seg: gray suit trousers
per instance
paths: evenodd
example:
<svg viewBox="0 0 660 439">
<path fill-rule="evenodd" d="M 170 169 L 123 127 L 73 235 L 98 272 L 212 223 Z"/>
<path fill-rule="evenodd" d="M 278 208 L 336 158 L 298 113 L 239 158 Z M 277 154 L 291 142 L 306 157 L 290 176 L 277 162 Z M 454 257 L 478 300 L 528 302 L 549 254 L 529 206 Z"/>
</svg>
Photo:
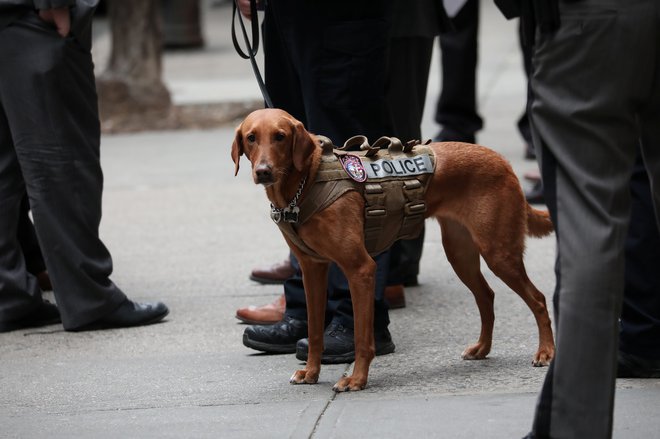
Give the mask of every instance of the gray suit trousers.
<svg viewBox="0 0 660 439">
<path fill-rule="evenodd" d="M 35 279 L 25 269 L 25 263 L 16 235 L 21 199 L 27 191 L 36 229 L 65 329 L 75 329 L 108 314 L 127 298 L 109 279 L 112 269 L 111 257 L 99 237 L 103 180 L 100 164 L 100 131 L 92 60 L 88 44 L 74 34 L 62 39 L 53 27 L 41 21 L 34 11 L 30 11 L 0 31 L 0 173 L 0 321 L 16 320 L 29 313 L 42 299 Z"/>
<path fill-rule="evenodd" d="M 531 113 L 537 152 L 540 158 L 548 204 L 555 223 L 558 245 L 555 314 L 557 351 L 539 399 L 533 431 L 538 438 L 611 438 L 618 344 L 619 318 L 624 288 L 624 246 L 630 215 L 630 179 L 640 139 L 645 163 L 650 176 L 656 213 L 660 211 L 660 3 L 656 0 L 585 0 L 577 2 L 560 1 L 560 27 L 555 33 L 537 35 L 531 81 L 534 97 Z"/>
</svg>

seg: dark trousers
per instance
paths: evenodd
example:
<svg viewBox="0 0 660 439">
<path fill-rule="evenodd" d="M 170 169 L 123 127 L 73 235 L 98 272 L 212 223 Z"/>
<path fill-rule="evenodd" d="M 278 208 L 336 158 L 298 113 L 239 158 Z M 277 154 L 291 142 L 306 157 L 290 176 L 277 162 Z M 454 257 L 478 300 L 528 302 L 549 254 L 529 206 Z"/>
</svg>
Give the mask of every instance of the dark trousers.
<svg viewBox="0 0 660 439">
<path fill-rule="evenodd" d="M 327 136 L 339 146 L 352 135 L 365 134 L 371 141 L 390 132 L 385 96 L 386 64 L 386 47 L 388 26 L 386 6 L 347 1 L 331 2 L 302 2 L 284 0 L 267 3 L 263 25 L 266 85 L 274 106 L 285 110 L 304 123 L 310 132 Z M 329 272 L 328 287 L 328 311 L 334 321 L 353 328 L 352 306 L 347 282 L 342 272 L 333 264 Z M 286 281 L 284 287 L 287 305 L 286 314 L 299 319 L 306 319 L 305 295 L 299 267 L 294 277 Z M 375 329 L 386 327 L 389 322 L 387 307 L 383 299 L 383 292 L 390 256 L 386 253 L 376 258 L 377 265 L 375 317 Z M 298 263 L 292 258 L 296 268 Z"/>
<path fill-rule="evenodd" d="M 446 31 L 440 34 L 442 85 L 441 94 L 436 105 L 435 121 L 443 127 L 440 137 L 444 140 L 451 139 L 457 139 L 472 142 L 476 141 L 476 133 L 483 128 L 484 121 L 479 114 L 477 106 L 477 70 L 478 58 L 479 0 L 468 0 L 460 11 L 452 20 L 454 29 Z M 519 133 L 528 146 L 532 144 L 532 138 L 527 109 L 526 108 L 517 123 Z M 525 71 L 528 76 L 531 63 L 531 47 L 522 44 L 522 36 L 520 36 L 522 54 Z"/>
<path fill-rule="evenodd" d="M 392 134 L 405 142 L 409 140 L 421 140 L 421 123 L 425 102 L 434 38 L 430 37 L 399 37 L 392 38 L 389 45 L 387 93 L 387 101 L 393 129 Z M 417 238 L 395 242 L 390 251 L 390 268 L 387 281 L 387 285 L 406 284 L 415 284 L 419 270 L 419 265 L 423 249 L 424 229 Z"/>
<path fill-rule="evenodd" d="M 657 38 L 660 27 L 660 8 L 655 0 L 583 0 L 579 2 L 559 2 L 560 28 L 553 33 L 537 33 L 531 82 L 534 95 L 531 112 L 534 141 L 540 159 L 547 203 L 555 225 L 558 253 L 556 265 L 557 285 L 555 293 L 556 355 L 548 371 L 538 403 L 533 430 L 538 438 L 581 437 L 611 438 L 619 340 L 619 320 L 625 285 L 625 244 L 629 228 L 631 208 L 631 178 L 640 138 L 645 166 L 650 178 L 656 215 L 660 208 L 660 64 L 660 43 Z M 604 87 L 615 82 L 617 87 Z"/>
<path fill-rule="evenodd" d="M 45 264 L 34 226 L 29 216 L 30 206 L 26 195 L 21 202 L 19 217 L 19 222 L 17 230 L 17 238 L 24 256 L 27 271 L 32 274 L 36 275 L 46 270 Z"/>
<path fill-rule="evenodd" d="M 632 203 L 630 225 L 625 247 L 626 262 L 625 267 L 625 288 L 621 315 L 620 340 L 620 351 L 647 358 L 660 359 L 660 234 L 658 230 L 658 222 L 654 211 L 649 179 L 641 157 L 638 157 L 631 180 L 631 191 Z"/>
<path fill-rule="evenodd" d="M 468 0 L 456 16 L 452 20 L 455 29 L 441 33 L 440 38 L 442 81 L 441 93 L 436 108 L 435 121 L 443 126 L 443 136 L 464 140 L 470 140 L 483 126 L 483 121 L 477 111 L 477 97 L 476 78 L 478 55 L 479 0 Z"/>
<path fill-rule="evenodd" d="M 73 35 L 62 39 L 52 26 L 42 22 L 32 10 L 0 31 L 0 171 L 0 302 L 0 320 L 15 320 L 27 314 L 42 300 L 36 279 L 26 271 L 23 252 L 16 237 L 22 214 L 21 205 L 27 192 L 36 231 L 51 279 L 64 327 L 70 329 L 87 324 L 110 312 L 125 300 L 125 296 L 108 278 L 112 270 L 112 261 L 98 234 L 101 212 L 102 175 L 99 158 L 100 133 L 91 52 Z"/>
</svg>

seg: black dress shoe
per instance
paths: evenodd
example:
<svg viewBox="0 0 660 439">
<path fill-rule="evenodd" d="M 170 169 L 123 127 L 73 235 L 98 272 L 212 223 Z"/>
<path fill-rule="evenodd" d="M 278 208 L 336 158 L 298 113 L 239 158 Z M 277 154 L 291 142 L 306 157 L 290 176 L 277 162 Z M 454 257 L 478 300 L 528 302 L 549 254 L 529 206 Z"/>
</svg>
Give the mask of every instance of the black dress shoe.
<svg viewBox="0 0 660 439">
<path fill-rule="evenodd" d="M 329 364 L 350 363 L 355 360 L 354 343 L 354 330 L 339 324 L 331 323 L 324 333 L 324 349 L 321 359 L 321 364 Z M 376 355 L 385 355 L 394 352 L 395 347 L 388 329 L 385 329 L 374 332 Z M 297 343 L 296 350 L 296 358 L 302 361 L 306 361 L 308 356 L 309 341 L 306 337 Z"/>
<path fill-rule="evenodd" d="M 286 315 L 281 321 L 270 325 L 260 325 L 250 326 L 245 329 L 243 336 L 243 344 L 248 347 L 258 351 L 275 354 L 295 353 L 296 349 L 296 343 L 301 339 L 307 337 L 307 322 L 303 320 L 299 320 Z"/>
<path fill-rule="evenodd" d="M 0 332 L 7 332 L 20 329 L 38 327 L 56 324 L 61 322 L 60 314 L 56 306 L 47 301 L 45 301 L 40 304 L 29 314 L 18 320 L 4 322 L 0 322 Z"/>
<path fill-rule="evenodd" d="M 617 378 L 660 378 L 660 360 L 655 360 L 641 357 L 619 351 L 618 356 L 618 365 Z"/>
<path fill-rule="evenodd" d="M 68 330 L 74 332 L 93 330 L 118 328 L 140 326 L 156 323 L 162 320 L 170 312 L 165 304 L 161 302 L 149 303 L 137 303 L 130 300 L 126 299 L 116 310 L 104 317 L 90 324 L 77 328 Z"/>
</svg>

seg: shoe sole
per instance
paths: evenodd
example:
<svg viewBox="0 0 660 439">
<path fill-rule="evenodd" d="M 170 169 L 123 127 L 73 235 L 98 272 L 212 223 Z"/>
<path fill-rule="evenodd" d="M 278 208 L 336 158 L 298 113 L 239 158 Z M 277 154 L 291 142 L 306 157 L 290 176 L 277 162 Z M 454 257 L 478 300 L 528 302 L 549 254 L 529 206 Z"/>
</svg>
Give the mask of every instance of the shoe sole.
<svg viewBox="0 0 660 439">
<path fill-rule="evenodd" d="M 163 313 L 155 316 L 147 320 L 142 321 L 127 325 L 115 325 L 107 323 L 94 323 L 78 328 L 71 329 L 67 329 L 67 331 L 72 332 L 83 332 L 95 330 L 102 330 L 117 329 L 134 327 L 145 326 L 157 323 L 164 319 L 169 313 L 169 309 Z"/>
<path fill-rule="evenodd" d="M 14 322 L 9 322 L 0 324 L 0 333 L 9 332 L 22 329 L 30 329 L 53 325 L 61 323 L 61 318 L 57 317 L 58 318 L 47 319 L 36 322 L 24 323 L 20 321 Z"/>
<path fill-rule="evenodd" d="M 321 364 L 336 364 L 351 363 L 355 361 L 355 357 L 354 352 L 350 352 L 342 355 L 322 355 L 321 360 Z M 395 344 L 391 342 L 387 344 L 380 347 L 382 348 L 376 350 L 375 356 L 387 355 L 395 351 Z M 301 351 L 296 350 L 296 358 L 301 361 L 307 361 L 307 352 Z"/>
<path fill-rule="evenodd" d="M 280 284 L 280 285 L 284 283 L 284 280 L 271 279 L 267 278 L 259 277 L 252 275 L 250 275 L 249 278 L 251 280 L 259 283 L 268 285 L 275 284 Z"/>
<path fill-rule="evenodd" d="M 277 323 L 281 320 L 271 321 L 260 321 L 248 319 L 236 315 L 235 317 L 243 323 L 251 325 L 268 325 Z"/>
<path fill-rule="evenodd" d="M 287 345 L 275 345 L 267 343 L 251 340 L 245 332 L 243 335 L 243 344 L 247 347 L 259 351 L 272 354 L 288 354 L 296 352 L 296 343 Z"/>
</svg>

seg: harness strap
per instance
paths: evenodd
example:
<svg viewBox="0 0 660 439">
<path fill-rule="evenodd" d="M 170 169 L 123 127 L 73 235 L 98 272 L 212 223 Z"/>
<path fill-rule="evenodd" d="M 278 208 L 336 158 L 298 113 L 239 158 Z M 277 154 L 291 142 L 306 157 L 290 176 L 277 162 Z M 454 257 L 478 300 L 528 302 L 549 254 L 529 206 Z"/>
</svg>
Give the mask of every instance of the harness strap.
<svg viewBox="0 0 660 439">
<path fill-rule="evenodd" d="M 281 222 L 277 224 L 281 232 L 297 247 L 306 254 L 314 256 L 318 256 L 316 252 L 309 248 L 299 236 L 292 223 L 286 222 Z"/>
<path fill-rule="evenodd" d="M 300 206 L 301 211 L 299 224 L 302 224 L 310 218 L 315 213 L 321 211 L 330 205 L 347 192 L 360 190 L 353 180 L 347 179 L 342 180 L 333 180 L 326 183 L 314 184 L 306 195 Z"/>
<path fill-rule="evenodd" d="M 317 183 L 311 186 L 305 197 L 299 205 L 300 210 L 298 224 L 303 224 L 312 216 L 316 213 L 323 210 L 347 192 L 359 190 L 355 182 L 349 179 L 333 180 L 326 183 Z M 293 223 L 279 222 L 277 224 L 282 232 L 299 248 L 304 252 L 312 256 L 321 257 L 316 252 L 307 246 L 299 236 Z"/>
<path fill-rule="evenodd" d="M 316 252 L 308 247 L 297 234 L 298 225 L 303 224 L 313 215 L 327 207 L 348 191 L 356 191 L 364 197 L 364 235 L 366 250 L 373 256 L 388 249 L 395 240 L 418 237 L 425 219 L 427 208 L 423 197 L 433 174 L 427 173 L 398 179 L 386 178 L 370 180 L 360 183 L 350 179 L 337 158 L 346 152 L 333 150 L 331 142 L 326 142 L 324 137 L 322 144 L 324 148 L 320 166 L 313 184 L 309 188 L 299 206 L 299 218 L 297 224 L 284 222 L 277 223 L 282 232 L 302 251 L 312 256 L 321 257 Z M 399 139 L 386 137 L 376 141 L 379 145 L 389 143 L 389 152 L 391 157 L 401 157 L 412 153 L 413 146 L 418 154 L 428 154 L 432 164 L 435 168 L 435 157 L 428 147 L 421 145 L 417 142 L 409 142 L 403 145 Z M 363 136 L 356 136 L 346 143 L 365 143 Z M 362 154 L 368 155 L 373 151 L 363 148 Z"/>
<path fill-rule="evenodd" d="M 317 182 L 320 181 L 322 182 L 327 181 L 339 181 L 347 179 L 346 172 L 341 168 L 327 169 L 319 170 L 317 176 Z"/>
<path fill-rule="evenodd" d="M 404 215 L 403 222 L 400 233 L 403 239 L 408 239 L 413 238 L 419 235 L 421 229 L 420 224 L 424 222 L 427 209 L 424 200 L 426 181 L 422 184 L 421 180 L 408 180 L 404 181 L 403 193 L 406 199 L 406 203 L 404 207 Z"/>
<path fill-rule="evenodd" d="M 378 248 L 384 226 L 387 219 L 387 213 L 385 189 L 380 183 L 367 183 L 364 188 L 365 208 L 365 220 L 364 229 L 365 245 L 367 249 Z"/>
</svg>

